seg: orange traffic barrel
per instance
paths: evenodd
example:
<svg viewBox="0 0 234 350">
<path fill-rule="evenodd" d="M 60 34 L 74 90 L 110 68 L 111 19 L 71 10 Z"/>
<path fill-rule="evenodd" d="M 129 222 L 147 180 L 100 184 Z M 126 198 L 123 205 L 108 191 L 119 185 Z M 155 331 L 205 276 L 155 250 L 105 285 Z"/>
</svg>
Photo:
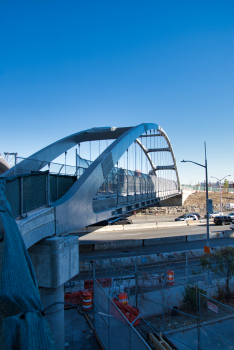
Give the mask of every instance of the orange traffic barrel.
<svg viewBox="0 0 234 350">
<path fill-rule="evenodd" d="M 118 298 L 119 296 L 119 301 L 126 305 L 128 304 L 128 300 L 127 293 L 121 292 L 120 294 L 119 292 Z"/>
<path fill-rule="evenodd" d="M 167 272 L 167 284 L 170 285 L 174 285 L 174 271 L 170 270 L 168 271 Z"/>
<path fill-rule="evenodd" d="M 88 291 L 87 292 L 83 292 L 82 308 L 83 307 L 85 309 L 92 309 L 92 293 Z"/>
</svg>

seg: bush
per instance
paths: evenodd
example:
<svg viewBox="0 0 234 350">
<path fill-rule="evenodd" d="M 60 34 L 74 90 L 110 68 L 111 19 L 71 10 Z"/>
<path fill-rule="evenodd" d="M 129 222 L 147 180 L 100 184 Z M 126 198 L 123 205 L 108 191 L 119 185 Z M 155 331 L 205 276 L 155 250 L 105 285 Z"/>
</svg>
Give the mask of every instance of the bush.
<svg viewBox="0 0 234 350">
<path fill-rule="evenodd" d="M 186 306 L 189 310 L 196 311 L 196 285 L 194 284 L 189 284 L 185 286 L 183 294 L 184 299 L 183 300 Z M 197 286 L 197 298 L 199 292 L 206 295 L 206 291 L 201 288 L 198 288 Z M 198 300 L 197 301 L 198 303 Z"/>
</svg>

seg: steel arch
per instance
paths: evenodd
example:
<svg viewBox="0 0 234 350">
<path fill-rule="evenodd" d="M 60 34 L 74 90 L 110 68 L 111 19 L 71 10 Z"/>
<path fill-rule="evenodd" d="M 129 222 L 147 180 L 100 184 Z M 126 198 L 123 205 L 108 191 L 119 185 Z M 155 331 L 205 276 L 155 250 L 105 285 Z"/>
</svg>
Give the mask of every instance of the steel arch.
<svg viewBox="0 0 234 350">
<path fill-rule="evenodd" d="M 123 133 L 108 147 L 101 154 L 87 169 L 78 180 L 62 198 L 53 204 L 56 212 L 56 230 L 57 234 L 60 234 L 81 228 L 99 221 L 104 220 L 112 216 L 111 210 L 103 211 L 105 212 L 94 213 L 92 206 L 92 201 L 98 190 L 111 170 L 131 144 L 145 132 L 152 129 L 163 131 L 157 124 L 149 123 L 145 123 L 131 128 L 126 128 L 127 130 Z M 176 170 L 177 180 L 179 179 L 177 170 Z M 174 152 L 173 154 L 174 163 L 175 161 Z M 167 142 L 171 143 L 167 137 Z M 171 145 L 171 152 L 173 152 Z"/>
</svg>

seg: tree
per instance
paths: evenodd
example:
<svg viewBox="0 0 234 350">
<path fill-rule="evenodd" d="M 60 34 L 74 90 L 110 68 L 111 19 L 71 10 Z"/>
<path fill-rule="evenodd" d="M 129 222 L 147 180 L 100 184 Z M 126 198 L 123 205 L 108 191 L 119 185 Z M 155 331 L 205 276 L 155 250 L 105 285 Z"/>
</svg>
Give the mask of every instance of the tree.
<svg viewBox="0 0 234 350">
<path fill-rule="evenodd" d="M 229 187 L 229 183 L 226 178 L 223 185 L 223 187 L 226 189 L 230 188 Z"/>
<path fill-rule="evenodd" d="M 229 300 L 231 296 L 230 291 L 230 279 L 234 274 L 234 248 L 226 246 L 227 247 L 221 247 L 221 249 L 216 251 L 215 253 L 211 253 L 200 259 L 202 268 L 204 269 L 208 269 L 213 272 L 218 276 L 223 277 L 221 276 L 225 276 L 226 280 L 225 288 L 226 290 L 226 296 Z"/>
</svg>

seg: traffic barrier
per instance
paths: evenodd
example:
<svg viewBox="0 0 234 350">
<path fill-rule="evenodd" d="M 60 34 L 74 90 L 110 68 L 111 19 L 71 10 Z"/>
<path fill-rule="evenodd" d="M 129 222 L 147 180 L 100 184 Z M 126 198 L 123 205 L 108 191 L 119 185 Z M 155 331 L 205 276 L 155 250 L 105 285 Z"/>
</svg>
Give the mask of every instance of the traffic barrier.
<svg viewBox="0 0 234 350">
<path fill-rule="evenodd" d="M 103 288 L 106 287 L 112 286 L 112 279 L 110 278 L 100 278 L 102 279 L 97 279 L 97 281 Z M 93 289 L 93 280 L 85 280 L 84 283 L 84 289 Z"/>
<path fill-rule="evenodd" d="M 88 292 L 83 292 L 83 294 L 82 307 L 87 310 L 88 309 L 92 309 L 92 300 L 93 302 L 92 292 L 86 291 Z"/>
<path fill-rule="evenodd" d="M 130 304 L 126 305 L 119 301 L 112 299 L 115 304 L 120 310 L 128 320 L 129 322 L 133 324 L 134 327 L 136 327 L 140 322 L 138 317 L 140 312 L 138 308 L 132 307 Z M 138 318 L 137 320 L 135 319 Z M 133 321 L 136 320 L 135 322 Z"/>
<path fill-rule="evenodd" d="M 118 298 L 119 296 L 119 301 L 126 305 L 128 304 L 128 300 L 127 293 L 121 292 L 123 293 L 119 293 Z"/>
<path fill-rule="evenodd" d="M 174 271 L 170 270 L 168 270 L 167 273 L 167 284 L 170 285 L 174 285 Z"/>
<path fill-rule="evenodd" d="M 79 292 L 65 293 L 65 303 L 67 303 L 75 305 L 80 305 L 82 301 L 83 292 L 81 291 L 77 291 Z"/>
</svg>

